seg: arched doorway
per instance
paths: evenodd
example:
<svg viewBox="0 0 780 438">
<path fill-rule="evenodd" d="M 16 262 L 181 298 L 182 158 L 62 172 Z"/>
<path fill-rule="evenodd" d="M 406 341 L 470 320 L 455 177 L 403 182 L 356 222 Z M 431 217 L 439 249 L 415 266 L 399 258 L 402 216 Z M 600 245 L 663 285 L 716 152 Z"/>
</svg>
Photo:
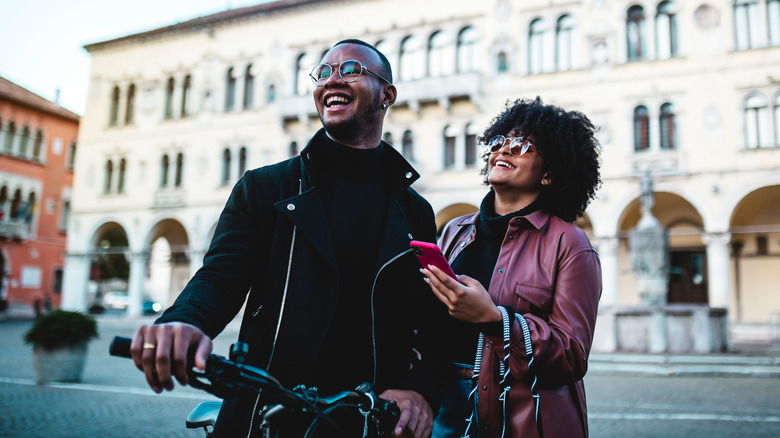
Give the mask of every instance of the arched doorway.
<svg viewBox="0 0 780 438">
<path fill-rule="evenodd" d="M 0 250 L 0 312 L 5 311 L 7 307 L 7 300 L 6 277 L 6 258 L 1 248 Z"/>
<path fill-rule="evenodd" d="M 593 238 L 593 226 L 591 222 L 590 217 L 585 213 L 575 221 L 575 225 L 579 227 L 587 234 L 589 238 Z"/>
<path fill-rule="evenodd" d="M 454 218 L 473 213 L 479 210 L 479 208 L 467 203 L 457 203 L 446 207 L 437 213 L 435 218 L 437 230 L 437 236 L 441 234 L 445 225 Z"/>
<path fill-rule="evenodd" d="M 757 189 L 745 196 L 734 209 L 730 221 L 730 232 L 732 236 L 732 249 L 734 292 L 733 299 L 736 321 L 744 322 L 767 323 L 775 312 L 779 312 L 777 286 L 780 282 L 780 184 Z"/>
<path fill-rule="evenodd" d="M 128 303 L 127 297 L 129 273 L 130 268 L 126 255 L 129 249 L 128 239 L 125 231 L 117 222 L 109 222 L 102 225 L 96 232 L 93 239 L 93 247 L 90 254 L 89 280 L 87 286 L 87 305 L 94 310 L 110 309 L 117 311 L 123 311 L 127 309 Z"/>
<path fill-rule="evenodd" d="M 165 308 L 171 305 L 186 284 L 190 277 L 190 269 L 189 238 L 183 226 L 177 219 L 164 219 L 155 224 L 152 228 L 149 237 L 149 253 L 148 274 L 145 279 L 144 293 L 147 299 L 159 303 Z"/>
<path fill-rule="evenodd" d="M 706 246 L 702 239 L 704 228 L 702 217 L 691 203 L 677 194 L 666 192 L 656 192 L 653 215 L 667 231 L 669 239 L 669 260 L 670 268 L 668 282 L 667 302 L 671 304 L 682 303 L 708 304 L 707 259 Z M 630 202 L 624 211 L 619 223 L 620 244 L 618 249 L 621 297 L 633 304 L 639 303 L 634 283 L 634 277 L 631 265 L 630 242 L 630 233 L 638 224 L 642 214 L 640 202 L 638 198 Z"/>
</svg>

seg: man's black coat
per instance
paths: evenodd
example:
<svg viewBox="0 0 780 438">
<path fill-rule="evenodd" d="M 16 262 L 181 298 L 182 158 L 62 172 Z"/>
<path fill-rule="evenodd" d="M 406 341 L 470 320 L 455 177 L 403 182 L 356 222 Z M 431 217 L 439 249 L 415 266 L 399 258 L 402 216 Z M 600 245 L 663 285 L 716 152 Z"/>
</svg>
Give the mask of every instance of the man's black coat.
<svg viewBox="0 0 780 438">
<path fill-rule="evenodd" d="M 182 321 L 195 325 L 213 339 L 235 317 L 249 294 L 238 340 L 249 343 L 249 364 L 266 369 L 288 387 L 302 382 L 325 337 L 336 305 L 341 281 L 324 207 L 317 185 L 317 163 L 311 160 L 324 133 L 321 129 L 298 157 L 247 172 L 236 185 L 221 215 L 209 250 L 203 264 L 173 305 L 156 322 Z M 445 364 L 441 351 L 441 319 L 446 317 L 446 311 L 423 281 L 419 264 L 409 246 L 411 240 L 435 241 L 435 223 L 431 205 L 409 187 L 420 175 L 391 147 L 385 143 L 380 157 L 389 198 L 385 225 L 378 224 L 377 232 L 381 233 L 377 271 L 371 298 L 373 367 L 372 372 L 377 389 L 412 389 L 422 394 L 434 410 L 438 409 L 439 387 Z M 250 421 L 258 422 L 252 413 L 255 403 L 254 396 L 225 399 L 215 432 L 220 436 L 246 436 Z M 413 346 L 424 358 L 409 371 Z"/>
</svg>

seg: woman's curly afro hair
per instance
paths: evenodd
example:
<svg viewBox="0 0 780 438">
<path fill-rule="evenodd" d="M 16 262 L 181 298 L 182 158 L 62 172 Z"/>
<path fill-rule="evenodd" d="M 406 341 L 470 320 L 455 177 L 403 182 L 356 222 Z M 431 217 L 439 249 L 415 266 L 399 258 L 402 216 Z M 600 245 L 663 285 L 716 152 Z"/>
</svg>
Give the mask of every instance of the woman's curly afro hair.
<svg viewBox="0 0 780 438">
<path fill-rule="evenodd" d="M 521 99 L 506 104 L 504 111 L 497 116 L 486 129 L 480 139 L 483 143 L 497 135 L 507 135 L 511 133 L 521 133 L 525 136 L 533 136 L 538 153 L 542 156 L 544 171 L 548 173 L 552 184 L 543 186 L 539 198 L 540 208 L 568 222 L 572 222 L 582 215 L 601 184 L 600 171 L 600 145 L 595 136 L 596 129 L 592 123 L 583 113 L 576 111 L 567 111 L 559 107 L 544 104 L 538 96 L 535 100 Z M 485 163 L 481 173 L 485 176 L 484 183 L 487 184 L 489 149 L 483 156 Z"/>
</svg>

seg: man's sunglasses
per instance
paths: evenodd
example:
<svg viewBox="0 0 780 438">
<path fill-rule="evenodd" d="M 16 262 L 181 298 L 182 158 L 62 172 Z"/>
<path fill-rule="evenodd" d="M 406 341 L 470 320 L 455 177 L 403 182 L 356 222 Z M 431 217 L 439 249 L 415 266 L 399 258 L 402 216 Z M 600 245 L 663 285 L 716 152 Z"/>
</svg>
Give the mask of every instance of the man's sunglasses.
<svg viewBox="0 0 780 438">
<path fill-rule="evenodd" d="M 501 134 L 490 139 L 487 145 L 491 153 L 493 153 L 499 150 L 505 145 L 508 140 L 511 140 L 509 147 L 511 155 L 516 156 L 522 156 L 530 149 L 536 150 L 535 145 L 525 137 L 520 136 L 518 137 L 506 137 Z"/>
<path fill-rule="evenodd" d="M 317 66 L 311 71 L 310 76 L 312 80 L 317 87 L 321 87 L 333 73 L 333 68 L 337 66 L 339 75 L 344 82 L 351 83 L 357 81 L 365 71 L 387 83 L 390 84 L 388 80 L 367 68 L 359 60 L 350 59 L 345 60 L 340 63 L 328 64 L 321 64 Z"/>
</svg>

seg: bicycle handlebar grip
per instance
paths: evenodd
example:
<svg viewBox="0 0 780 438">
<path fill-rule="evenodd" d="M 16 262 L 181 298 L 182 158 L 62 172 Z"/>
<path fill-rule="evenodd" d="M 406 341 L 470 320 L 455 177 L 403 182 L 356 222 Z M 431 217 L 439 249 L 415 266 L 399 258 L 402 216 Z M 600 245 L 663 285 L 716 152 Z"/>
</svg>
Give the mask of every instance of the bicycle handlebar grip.
<svg viewBox="0 0 780 438">
<path fill-rule="evenodd" d="M 119 336 L 115 336 L 109 347 L 109 354 L 112 356 L 127 358 L 132 358 L 130 350 L 132 339 Z M 187 364 L 195 364 L 195 355 L 196 349 L 193 345 L 188 352 L 187 360 Z"/>
<path fill-rule="evenodd" d="M 109 347 L 109 354 L 113 356 L 131 358 L 130 349 L 132 339 L 118 336 L 115 336 L 111 343 Z"/>
</svg>

